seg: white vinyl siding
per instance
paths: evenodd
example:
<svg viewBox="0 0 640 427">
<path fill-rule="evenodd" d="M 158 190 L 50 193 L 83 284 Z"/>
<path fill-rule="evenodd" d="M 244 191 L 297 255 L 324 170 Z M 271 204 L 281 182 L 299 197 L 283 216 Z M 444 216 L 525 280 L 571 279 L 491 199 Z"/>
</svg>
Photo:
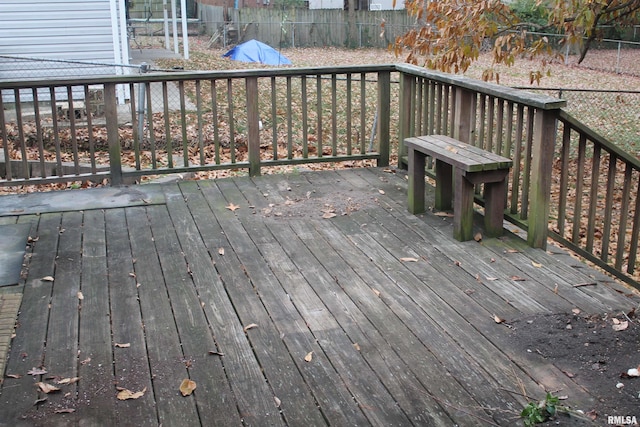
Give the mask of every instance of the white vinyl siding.
<svg viewBox="0 0 640 427">
<path fill-rule="evenodd" d="M 82 61 L 103 64 L 117 64 L 122 61 L 116 56 L 120 46 L 114 47 L 114 40 L 112 18 L 117 22 L 117 17 L 112 17 L 111 0 L 0 0 L 0 79 L 12 79 L 68 77 L 116 73 L 114 66 L 102 65 L 98 66 L 61 62 L 29 61 L 12 59 L 2 56 L 72 61 Z"/>
</svg>

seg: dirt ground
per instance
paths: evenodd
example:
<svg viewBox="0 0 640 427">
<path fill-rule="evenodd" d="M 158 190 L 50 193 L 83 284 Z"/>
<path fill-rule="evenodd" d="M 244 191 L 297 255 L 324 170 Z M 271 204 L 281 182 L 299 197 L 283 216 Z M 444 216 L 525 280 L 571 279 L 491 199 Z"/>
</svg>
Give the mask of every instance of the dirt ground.
<svg viewBox="0 0 640 427">
<path fill-rule="evenodd" d="M 598 426 L 611 425 L 607 416 L 635 416 L 640 423 L 640 377 L 631 377 L 627 374 L 629 369 L 640 368 L 640 319 L 635 312 L 612 315 L 590 315 L 577 312 L 534 316 L 519 319 L 511 323 L 510 336 L 515 351 L 523 353 L 536 353 L 559 368 L 573 381 L 583 388 L 597 399 L 596 404 L 590 408 L 571 407 L 571 398 L 559 403 L 583 412 L 584 416 L 568 416 L 560 413 L 555 419 L 541 425 L 552 426 Z M 563 396 L 563 390 L 548 390 L 557 396 Z"/>
</svg>

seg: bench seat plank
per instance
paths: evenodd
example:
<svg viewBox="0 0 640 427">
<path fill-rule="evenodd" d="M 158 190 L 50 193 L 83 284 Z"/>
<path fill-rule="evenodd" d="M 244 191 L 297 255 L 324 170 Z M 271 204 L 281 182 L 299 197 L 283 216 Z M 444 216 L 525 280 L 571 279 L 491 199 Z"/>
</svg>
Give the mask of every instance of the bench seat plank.
<svg viewBox="0 0 640 427">
<path fill-rule="evenodd" d="M 470 145 L 466 144 L 444 135 L 430 135 L 405 139 L 405 145 L 408 149 L 409 169 L 408 210 L 414 214 L 425 212 L 424 199 L 424 183 L 426 156 L 436 159 L 436 188 L 435 209 L 440 210 L 450 210 L 453 203 L 454 217 L 454 237 L 462 241 L 472 239 L 474 185 L 485 183 L 485 233 L 490 236 L 502 235 L 507 178 L 512 160 Z"/>
</svg>

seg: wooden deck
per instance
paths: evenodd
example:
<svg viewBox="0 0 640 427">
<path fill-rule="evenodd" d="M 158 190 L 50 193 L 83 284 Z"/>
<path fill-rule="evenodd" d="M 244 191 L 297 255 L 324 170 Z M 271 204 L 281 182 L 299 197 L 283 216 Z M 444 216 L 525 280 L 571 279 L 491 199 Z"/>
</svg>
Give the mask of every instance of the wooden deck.
<svg viewBox="0 0 640 427">
<path fill-rule="evenodd" d="M 452 219 L 430 213 L 414 217 L 407 212 L 405 176 L 380 169 L 359 169 L 336 172 L 318 172 L 137 187 L 124 198 L 98 195 L 114 189 L 67 193 L 69 206 L 47 206 L 21 198 L 22 207 L 0 217 L 0 224 L 31 223 L 33 242 L 27 256 L 27 273 L 20 285 L 0 289 L 4 292 L 23 291 L 22 304 L 0 395 L 0 425 L 263 426 L 375 425 L 386 426 L 425 425 L 444 426 L 513 425 L 526 402 L 521 390 L 540 398 L 543 389 L 563 390 L 573 407 L 587 407 L 594 397 L 558 369 L 534 353 L 518 353 L 508 344 L 508 325 L 496 323 L 494 315 L 507 321 L 536 313 L 570 312 L 574 307 L 593 314 L 630 309 L 638 302 L 612 289 L 618 285 L 557 249 L 548 252 L 531 249 L 511 233 L 502 238 L 460 243 L 452 239 Z M 78 377 L 78 381 L 46 395 L 38 391 L 35 382 Z M 191 396 L 183 397 L 178 388 L 187 377 L 198 385 Z M 143 394 L 138 399 L 117 400 L 119 387 Z M 29 375 L 31 368 L 44 368 L 47 374 Z M 573 286 L 597 280 L 598 286 Z"/>
</svg>

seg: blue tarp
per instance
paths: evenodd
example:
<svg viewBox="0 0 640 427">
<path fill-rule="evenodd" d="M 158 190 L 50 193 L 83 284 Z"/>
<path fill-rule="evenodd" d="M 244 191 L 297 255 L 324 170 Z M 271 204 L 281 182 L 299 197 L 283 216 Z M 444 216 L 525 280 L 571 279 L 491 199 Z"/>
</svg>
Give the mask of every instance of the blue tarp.
<svg viewBox="0 0 640 427">
<path fill-rule="evenodd" d="M 292 65 L 291 61 L 270 46 L 256 40 L 251 40 L 236 46 L 222 56 L 235 60 L 245 62 L 258 62 L 267 65 Z"/>
</svg>

